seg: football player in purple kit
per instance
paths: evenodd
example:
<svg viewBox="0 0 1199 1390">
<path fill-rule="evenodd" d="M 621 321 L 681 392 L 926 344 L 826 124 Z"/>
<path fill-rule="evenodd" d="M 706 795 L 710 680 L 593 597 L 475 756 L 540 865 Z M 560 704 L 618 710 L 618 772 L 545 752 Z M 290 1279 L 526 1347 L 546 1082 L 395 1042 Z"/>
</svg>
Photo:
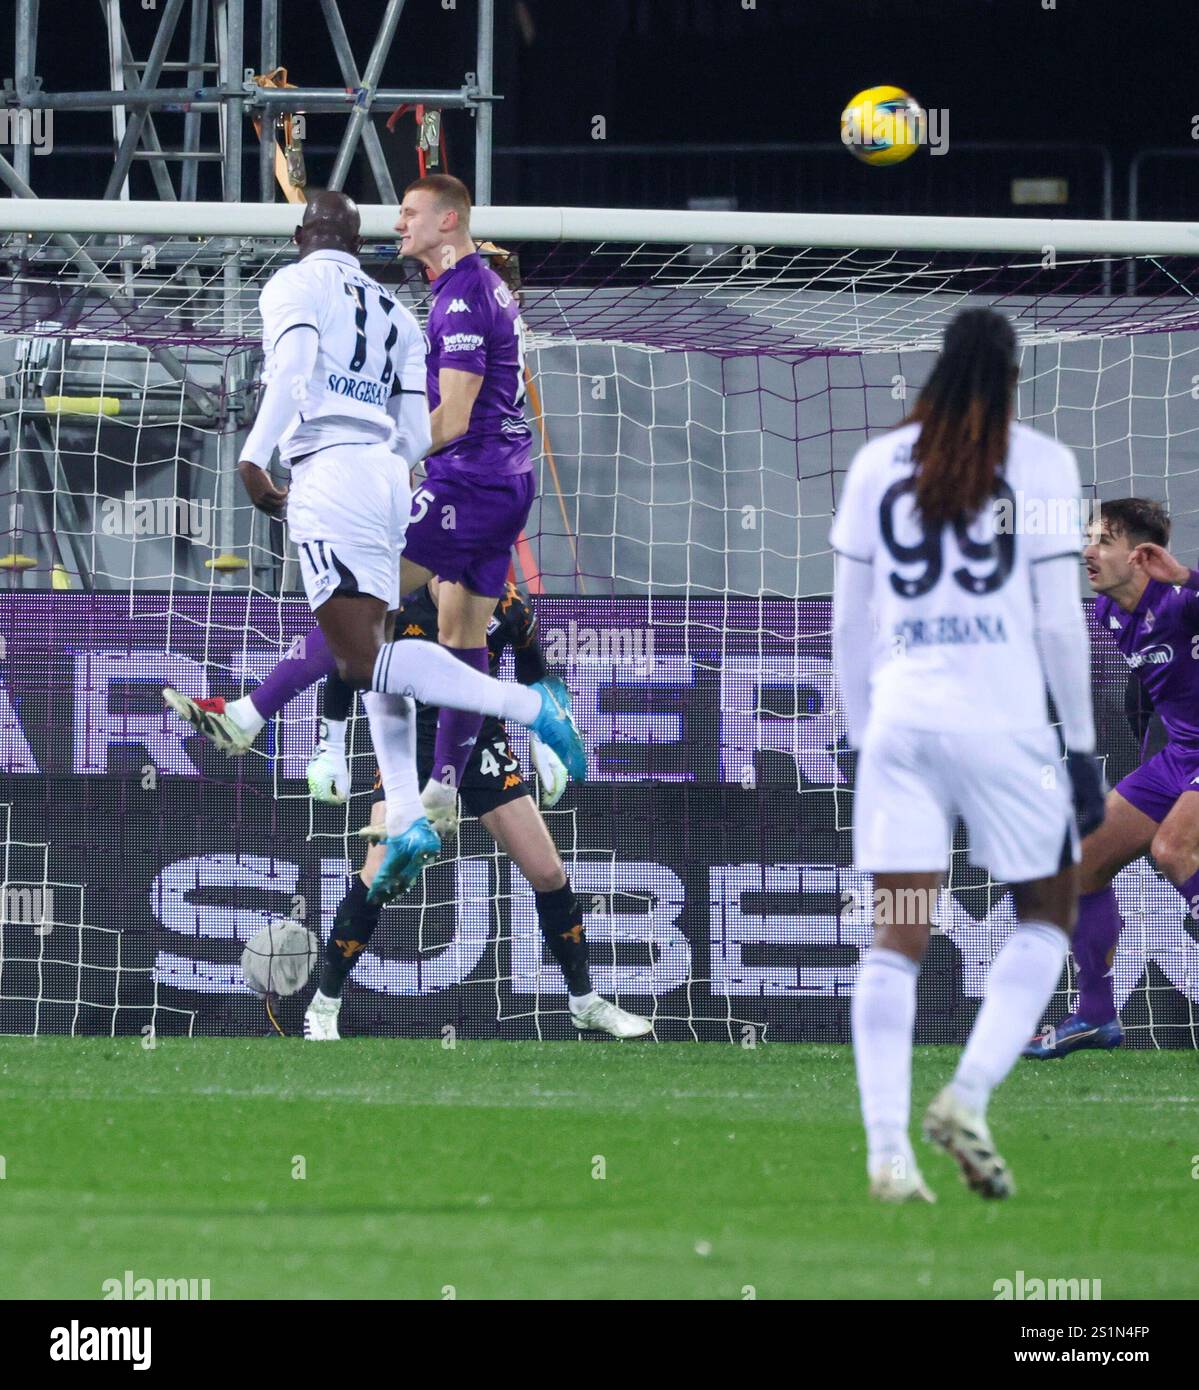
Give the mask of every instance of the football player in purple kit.
<svg viewBox="0 0 1199 1390">
<path fill-rule="evenodd" d="M 471 199 L 465 184 L 450 175 L 436 174 L 416 180 L 405 190 L 396 226 L 403 254 L 421 261 L 432 283 L 432 303 L 427 324 L 427 380 L 432 446 L 425 460 L 426 476 L 415 492 L 405 545 L 405 593 L 433 575 L 440 580 L 438 643 L 482 673 L 488 670 L 487 626 L 507 581 L 512 549 L 527 521 L 536 490 L 531 454 L 532 434 L 522 412 L 525 395 L 523 331 L 519 305 L 504 281 L 480 258 L 470 231 Z M 440 713 L 432 774 L 421 795 L 427 817 L 443 838 L 454 833 L 457 823 L 458 788 L 482 726 L 482 716 L 444 707 Z"/>
<path fill-rule="evenodd" d="M 1199 665 L 1194 656 L 1199 628 L 1199 571 L 1188 568 L 1167 551 L 1171 522 L 1161 503 L 1137 497 L 1103 502 L 1083 554 L 1088 576 L 1096 593 L 1095 624 L 1110 635 L 1165 725 L 1169 743 L 1108 792 L 1104 823 L 1083 841 L 1078 921 L 1071 943 L 1078 971 L 1077 1011 L 1032 1040 L 1023 1055 L 1040 1060 L 1060 1058 L 1078 1050 L 1116 1048 L 1124 1039 L 1115 1004 L 1111 966 L 1123 922 L 1111 882 L 1121 869 L 1148 851 L 1193 913 L 1199 903 Z"/>
</svg>

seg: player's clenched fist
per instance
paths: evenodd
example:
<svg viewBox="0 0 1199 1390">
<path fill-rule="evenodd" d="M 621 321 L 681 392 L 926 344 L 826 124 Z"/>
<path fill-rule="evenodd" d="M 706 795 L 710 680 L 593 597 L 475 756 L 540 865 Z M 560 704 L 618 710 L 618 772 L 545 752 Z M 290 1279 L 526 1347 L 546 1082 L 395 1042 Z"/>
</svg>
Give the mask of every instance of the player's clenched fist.
<svg viewBox="0 0 1199 1390">
<path fill-rule="evenodd" d="M 288 493 L 287 488 L 278 488 L 263 468 L 247 460 L 242 460 L 239 464 L 239 472 L 250 500 L 257 509 L 272 517 L 282 517 Z"/>
</svg>

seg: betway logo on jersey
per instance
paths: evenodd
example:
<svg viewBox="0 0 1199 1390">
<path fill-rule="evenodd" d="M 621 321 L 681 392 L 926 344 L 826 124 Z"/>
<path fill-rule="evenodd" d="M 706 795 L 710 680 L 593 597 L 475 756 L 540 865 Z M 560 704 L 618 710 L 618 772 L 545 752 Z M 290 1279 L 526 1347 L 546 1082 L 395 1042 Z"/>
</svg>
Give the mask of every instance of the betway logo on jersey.
<svg viewBox="0 0 1199 1390">
<path fill-rule="evenodd" d="M 1147 648 L 1142 651 L 1123 655 L 1127 665 L 1132 669 L 1136 669 L 1143 665 L 1169 665 L 1173 660 L 1174 653 L 1172 647 L 1166 643 L 1162 645 Z"/>
<path fill-rule="evenodd" d="M 381 407 L 385 406 L 384 388 L 380 382 L 330 373 L 327 379 L 326 388 L 331 393 L 348 397 L 361 402 Z"/>
<path fill-rule="evenodd" d="M 442 353 L 471 352 L 478 350 L 483 344 L 484 340 L 482 335 L 470 333 L 449 334 L 443 339 L 441 345 Z"/>
</svg>

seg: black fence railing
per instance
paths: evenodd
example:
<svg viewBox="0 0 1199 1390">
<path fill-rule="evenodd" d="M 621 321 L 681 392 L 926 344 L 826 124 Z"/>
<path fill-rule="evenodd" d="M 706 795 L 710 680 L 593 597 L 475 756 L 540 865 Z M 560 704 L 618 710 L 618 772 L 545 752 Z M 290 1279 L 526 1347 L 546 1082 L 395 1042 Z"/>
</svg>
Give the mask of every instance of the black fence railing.
<svg viewBox="0 0 1199 1390">
<path fill-rule="evenodd" d="M 1128 173 L 1127 215 L 1130 220 L 1168 220 L 1199 221 L 1199 140 L 1191 148 L 1153 148 L 1140 151 L 1131 160 Z"/>
<path fill-rule="evenodd" d="M 1114 162 L 1106 148 L 1063 143 L 1012 144 L 950 141 L 943 156 L 924 149 L 901 164 L 878 169 L 861 163 L 837 142 L 609 146 L 600 141 L 568 145 L 498 146 L 494 152 L 495 201 L 504 204 L 686 208 L 693 199 L 721 199 L 740 210 L 971 216 L 1048 216 L 1102 219 L 1114 217 Z"/>
</svg>

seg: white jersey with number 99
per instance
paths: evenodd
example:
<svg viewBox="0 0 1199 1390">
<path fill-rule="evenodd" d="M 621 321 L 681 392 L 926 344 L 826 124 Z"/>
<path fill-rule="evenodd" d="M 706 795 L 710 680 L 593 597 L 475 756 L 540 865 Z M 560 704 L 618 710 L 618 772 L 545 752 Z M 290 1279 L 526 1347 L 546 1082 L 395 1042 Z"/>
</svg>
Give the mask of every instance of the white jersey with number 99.
<svg viewBox="0 0 1199 1390">
<path fill-rule="evenodd" d="M 850 466 L 830 536 L 834 551 L 873 567 L 872 605 L 877 624 L 872 648 L 870 721 L 917 729 L 970 732 L 1028 730 L 1048 724 L 1045 682 L 1035 640 L 1031 566 L 1054 557 L 1079 553 L 1083 541 L 1077 464 L 1070 449 L 1019 423 L 1011 427 L 1007 456 L 991 507 L 984 507 L 974 521 L 926 529 L 915 505 L 912 448 L 921 427 L 912 423 L 871 441 L 858 451 Z"/>
<path fill-rule="evenodd" d="M 425 340 L 413 315 L 385 288 L 362 270 L 356 258 L 346 253 L 322 249 L 273 274 L 260 294 L 266 376 L 272 371 L 275 349 L 287 333 L 315 327 L 319 339 L 316 363 L 310 378 L 293 386 L 300 403 L 299 414 L 279 441 L 280 457 L 286 461 L 330 444 L 387 441 L 393 428 L 386 403 L 398 390 L 425 393 Z"/>
</svg>

